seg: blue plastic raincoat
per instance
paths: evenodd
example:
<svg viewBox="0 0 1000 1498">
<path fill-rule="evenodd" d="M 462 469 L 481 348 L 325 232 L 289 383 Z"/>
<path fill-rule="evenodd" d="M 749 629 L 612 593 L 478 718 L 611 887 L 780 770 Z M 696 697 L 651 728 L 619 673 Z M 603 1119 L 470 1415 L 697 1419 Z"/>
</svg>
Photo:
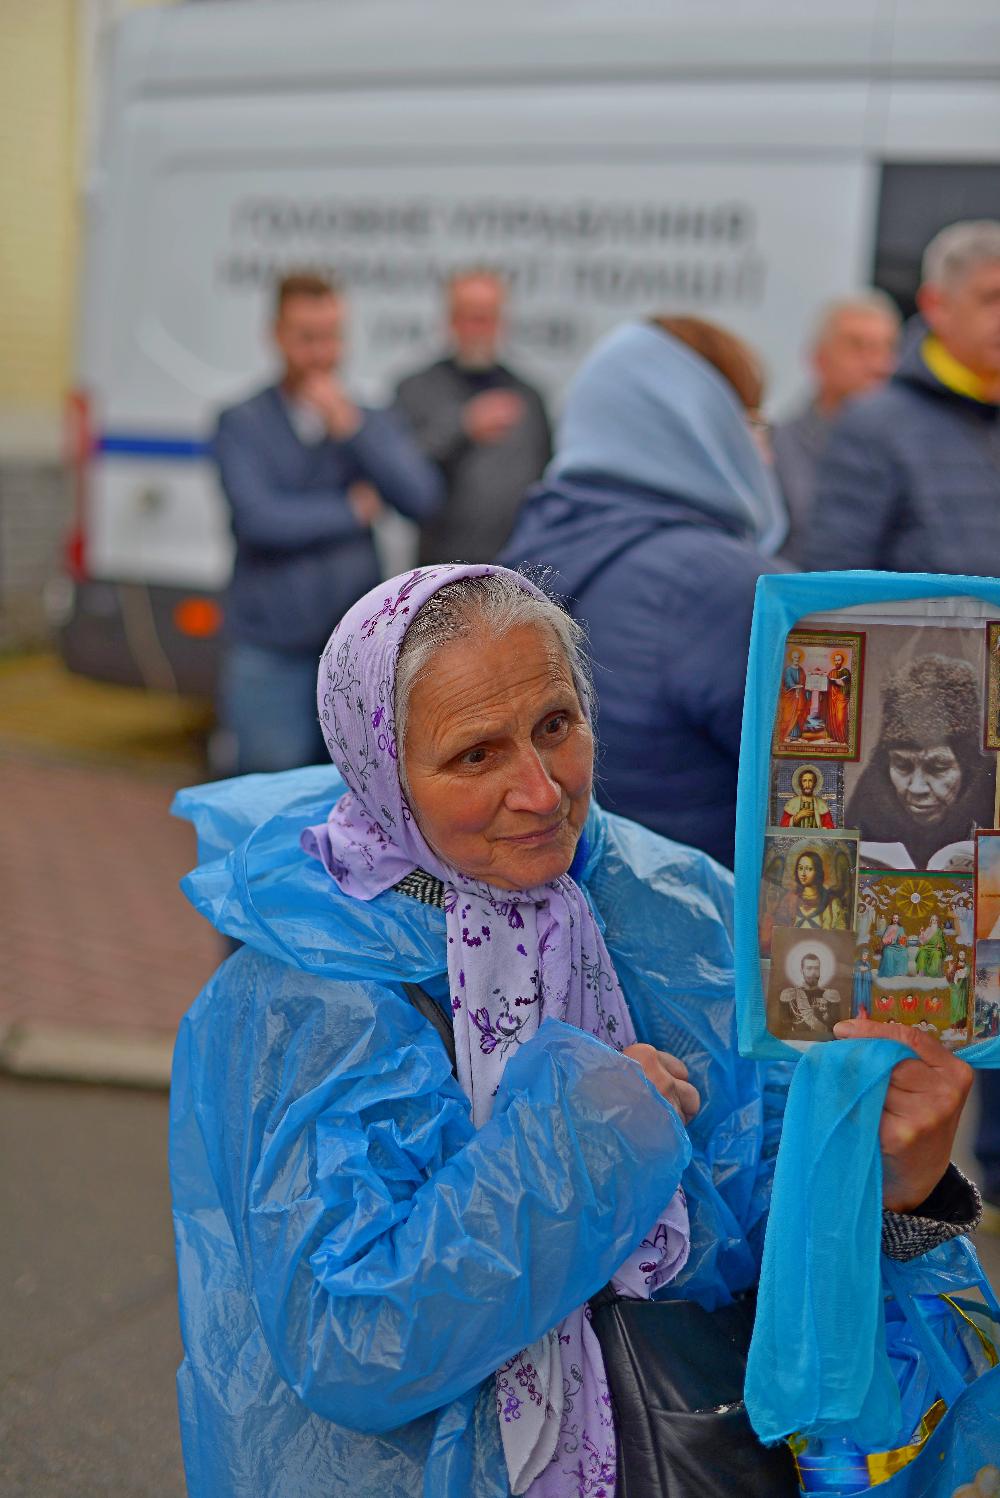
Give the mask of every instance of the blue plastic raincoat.
<svg viewBox="0 0 1000 1498">
<path fill-rule="evenodd" d="M 444 913 L 390 890 L 368 904 L 349 899 L 299 847 L 299 831 L 321 820 L 344 786 L 332 766 L 215 784 L 182 793 L 175 809 L 198 827 L 202 863 L 183 885 L 199 911 L 244 946 L 220 968 L 182 1023 L 173 1068 L 171 1160 L 185 1358 L 178 1375 L 184 1453 L 191 1498 L 405 1498 L 498 1498 L 509 1493 L 495 1407 L 493 1371 L 607 1282 L 681 1178 L 689 1199 L 693 1252 L 670 1292 L 716 1306 L 756 1280 L 783 1094 L 780 1075 L 764 1091 L 762 1068 L 737 1056 L 732 998 L 731 877 L 703 855 L 593 808 L 575 873 L 593 900 L 640 1038 L 685 1057 L 704 1104 L 688 1133 L 633 1063 L 577 1029 L 549 1020 L 507 1067 L 491 1121 L 476 1133 L 437 1033 L 408 1003 L 399 984 L 412 980 L 446 1001 Z"/>
</svg>

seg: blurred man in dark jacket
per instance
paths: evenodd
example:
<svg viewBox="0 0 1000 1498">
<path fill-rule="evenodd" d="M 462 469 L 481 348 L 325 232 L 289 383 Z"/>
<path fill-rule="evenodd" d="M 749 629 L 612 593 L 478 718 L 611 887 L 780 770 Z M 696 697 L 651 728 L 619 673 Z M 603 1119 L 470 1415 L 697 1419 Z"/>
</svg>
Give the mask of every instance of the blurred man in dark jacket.
<svg viewBox="0 0 1000 1498">
<path fill-rule="evenodd" d="M 850 405 L 831 432 L 820 468 L 813 512 L 799 550 L 803 564 L 812 569 L 859 568 L 995 575 L 1000 567 L 1000 221 L 959 222 L 940 233 L 926 249 L 918 301 L 921 317 L 910 328 L 901 364 L 887 387 Z"/>
<path fill-rule="evenodd" d="M 343 353 L 346 310 L 343 297 L 326 280 L 310 275 L 290 275 L 278 286 L 274 338 L 284 366 L 280 381 L 221 414 L 213 446 L 221 482 L 229 506 L 237 553 L 226 603 L 225 641 L 220 678 L 219 711 L 225 739 L 230 741 L 227 767 L 240 772 L 288 769 L 328 758 L 318 725 L 315 685 L 319 653 L 341 614 L 378 581 L 379 571 L 370 528 L 378 504 L 373 487 L 383 500 L 416 521 L 427 521 L 442 500 L 440 477 L 391 414 L 359 408 L 347 392 L 338 374 Z"/>
<path fill-rule="evenodd" d="M 815 386 L 804 408 L 772 429 L 772 444 L 776 474 L 789 512 L 789 532 L 780 554 L 794 563 L 800 562 L 800 547 L 807 532 L 819 464 L 834 423 L 845 403 L 882 385 L 892 373 L 897 359 L 900 317 L 894 302 L 884 292 L 873 290 L 829 304 L 823 311 L 808 351 Z"/>
<path fill-rule="evenodd" d="M 448 491 L 444 507 L 421 527 L 419 554 L 420 564 L 457 560 L 474 563 L 491 560 L 508 537 L 526 488 L 539 477 L 551 453 L 551 435 L 544 404 L 538 391 L 497 360 L 504 329 L 506 289 L 501 278 L 488 270 L 472 270 L 455 274 L 448 285 L 448 323 L 452 349 L 446 357 L 402 380 L 397 391 L 397 404 L 425 455 L 439 467 Z"/>
</svg>

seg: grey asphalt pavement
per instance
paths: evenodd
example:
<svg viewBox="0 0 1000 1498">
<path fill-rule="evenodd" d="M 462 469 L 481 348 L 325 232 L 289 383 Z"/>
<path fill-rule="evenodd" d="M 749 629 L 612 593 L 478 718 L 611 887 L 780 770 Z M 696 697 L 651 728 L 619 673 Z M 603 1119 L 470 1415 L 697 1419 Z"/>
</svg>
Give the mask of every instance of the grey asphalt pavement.
<svg viewBox="0 0 1000 1498">
<path fill-rule="evenodd" d="M 167 1101 L 163 1094 L 0 1078 L 0 1301 L 3 1307 L 0 1355 L 0 1495 L 13 1498 L 184 1498 L 174 1392 L 174 1373 L 180 1357 L 166 1161 Z M 994 1283 L 1000 1285 L 1000 1238 L 981 1235 L 978 1246 Z M 968 1169 L 967 1144 L 963 1139 L 958 1158 Z"/>
<path fill-rule="evenodd" d="M 184 1494 L 173 1380 L 180 1354 L 166 1162 L 167 1100 L 159 1094 L 0 1079 L 0 1280 L 3 1306 L 0 1354 L 0 1493 L 10 1498 L 181 1498 Z"/>
</svg>

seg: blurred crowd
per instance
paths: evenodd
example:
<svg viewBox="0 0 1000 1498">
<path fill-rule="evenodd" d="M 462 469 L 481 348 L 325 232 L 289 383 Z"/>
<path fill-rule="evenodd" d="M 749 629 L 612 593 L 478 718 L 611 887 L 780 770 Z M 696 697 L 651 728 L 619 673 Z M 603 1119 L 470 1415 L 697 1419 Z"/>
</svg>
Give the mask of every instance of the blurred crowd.
<svg viewBox="0 0 1000 1498">
<path fill-rule="evenodd" d="M 545 571 L 549 587 L 587 627 L 595 667 L 599 746 L 598 789 L 605 806 L 732 866 L 744 679 L 755 588 L 760 574 L 787 569 L 864 568 L 977 575 L 1000 572 L 1000 221 L 974 221 L 946 227 L 925 249 L 916 315 L 904 325 L 892 299 L 874 288 L 821 309 L 807 351 L 813 386 L 803 407 L 772 428 L 764 419 L 765 373 L 757 353 L 731 331 L 696 317 L 658 315 L 615 328 L 590 352 L 568 387 L 554 441 L 542 395 L 502 360 L 508 293 L 502 277 L 484 266 L 461 271 L 448 282 L 441 357 L 403 378 L 388 409 L 368 409 L 353 398 L 342 375 L 348 307 L 338 286 L 311 274 L 287 275 L 277 288 L 273 333 L 280 366 L 273 384 L 220 415 L 213 448 L 237 546 L 220 677 L 220 731 L 233 772 L 274 771 L 326 759 L 315 704 L 316 660 L 338 618 L 378 581 L 377 522 L 388 507 L 417 525 L 419 563 L 499 561 Z M 984 1108 L 978 1148 L 988 1197 L 1000 1201 L 1000 1094 Z"/>
<path fill-rule="evenodd" d="M 731 864 L 743 687 L 754 588 L 761 573 L 787 569 L 867 568 L 964 574 L 1000 571 L 1000 221 L 973 221 L 944 228 L 925 249 L 916 315 L 904 326 L 893 300 L 874 288 L 821 309 L 806 351 L 813 385 L 803 406 L 772 428 L 765 420 L 765 373 L 758 354 L 733 332 L 696 317 L 660 316 L 621 325 L 591 350 L 566 392 L 554 443 L 542 394 L 502 359 L 508 295 L 502 276 L 483 266 L 457 272 L 448 283 L 441 356 L 400 381 L 389 409 L 368 409 L 353 400 L 342 375 L 348 307 L 339 287 L 312 274 L 289 274 L 277 288 L 273 333 L 280 366 L 273 384 L 221 414 L 213 447 L 236 541 L 220 691 L 220 717 L 233 771 L 274 771 L 324 758 L 314 699 L 315 662 L 336 620 L 379 576 L 378 517 L 391 508 L 417 524 L 419 563 L 493 560 L 547 570 L 550 586 L 588 627 L 597 674 L 602 797 L 608 807 Z"/>
</svg>

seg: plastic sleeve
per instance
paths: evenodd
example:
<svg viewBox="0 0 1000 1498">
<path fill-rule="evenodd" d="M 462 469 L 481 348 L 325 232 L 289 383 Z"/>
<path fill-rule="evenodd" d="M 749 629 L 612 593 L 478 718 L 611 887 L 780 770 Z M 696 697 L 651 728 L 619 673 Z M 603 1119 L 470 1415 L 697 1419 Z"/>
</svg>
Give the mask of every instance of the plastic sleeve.
<svg viewBox="0 0 1000 1498">
<path fill-rule="evenodd" d="M 420 1023 L 420 1047 L 430 1046 L 440 1084 L 426 1089 L 415 1111 L 413 1044 L 379 1058 L 379 1072 L 354 1059 L 323 1087 L 323 1109 L 316 1117 L 301 1100 L 268 1130 L 251 1189 L 249 1238 L 255 1299 L 266 1338 L 282 1374 L 310 1409 L 347 1427 L 376 1433 L 397 1427 L 467 1392 L 604 1284 L 675 1190 L 691 1150 L 677 1113 L 650 1087 L 638 1066 L 579 1030 L 549 1020 L 508 1064 L 491 1121 L 473 1134 L 468 1114 L 429 1026 Z M 459 1114 L 465 1140 L 438 1164 L 444 1138 L 456 1141 Z"/>
</svg>

